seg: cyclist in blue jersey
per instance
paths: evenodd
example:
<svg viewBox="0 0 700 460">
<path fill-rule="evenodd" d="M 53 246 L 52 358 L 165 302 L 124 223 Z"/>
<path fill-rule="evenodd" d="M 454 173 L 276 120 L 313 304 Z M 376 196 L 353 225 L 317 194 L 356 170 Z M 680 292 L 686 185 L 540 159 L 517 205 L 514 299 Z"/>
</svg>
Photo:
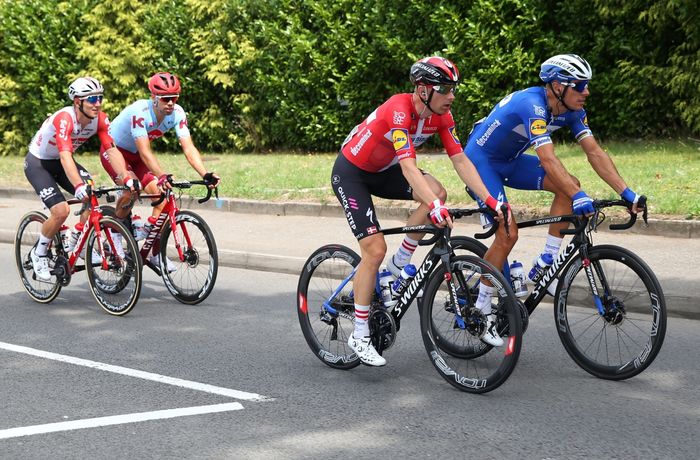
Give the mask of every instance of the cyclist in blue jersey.
<svg viewBox="0 0 700 460">
<path fill-rule="evenodd" d="M 555 194 L 550 211 L 552 215 L 574 213 L 584 215 L 594 213 L 592 199 L 582 190 L 579 180 L 570 174 L 555 154 L 550 134 L 559 128 L 568 127 L 585 153 L 590 164 L 599 176 L 627 201 L 634 203 L 633 211 L 637 212 L 638 195 L 629 188 L 618 172 L 612 160 L 597 142 L 589 126 L 584 105 L 590 93 L 588 84 L 592 77 L 592 69 L 586 60 L 575 54 L 565 54 L 551 57 L 541 64 L 540 78 L 546 85 L 517 91 L 503 98 L 492 110 L 488 116 L 478 121 L 471 132 L 464 151 L 477 169 L 490 194 L 500 201 L 508 202 L 504 186 L 524 190 L 546 190 Z M 498 229 L 495 239 L 484 258 L 499 268 L 503 266 L 518 237 L 516 222 L 511 219 L 508 237 L 503 227 Z M 556 257 L 563 241 L 559 231 L 568 227 L 568 222 L 551 224 L 543 253 Z M 491 301 L 492 288 L 482 283 L 477 306 Z M 532 148 L 537 155 L 525 153 Z"/>
<path fill-rule="evenodd" d="M 169 130 L 174 130 L 187 160 L 196 172 L 208 183 L 209 187 L 216 187 L 220 181 L 219 176 L 205 168 L 200 153 L 193 143 L 188 127 L 186 114 L 183 108 L 177 103 L 182 89 L 178 77 L 168 72 L 158 72 L 149 79 L 148 86 L 152 98 L 138 100 L 125 108 L 113 121 L 109 130 L 117 149 L 108 150 L 102 149 L 101 154 L 102 165 L 115 182 L 119 184 L 125 179 L 116 171 L 122 171 L 126 168 L 131 178 L 138 179 L 147 193 L 156 194 L 159 188 L 163 189 L 170 188 L 169 180 L 173 177 L 163 170 L 151 148 L 151 141 L 160 138 Z M 129 202 L 129 196 L 123 196 L 117 204 L 117 217 L 124 219 L 131 211 L 123 206 Z M 153 209 L 149 222 L 153 224 L 165 203 Z M 171 261 L 166 260 L 169 272 L 175 269 Z M 154 263 L 158 256 L 154 253 L 151 257 Z"/>
</svg>

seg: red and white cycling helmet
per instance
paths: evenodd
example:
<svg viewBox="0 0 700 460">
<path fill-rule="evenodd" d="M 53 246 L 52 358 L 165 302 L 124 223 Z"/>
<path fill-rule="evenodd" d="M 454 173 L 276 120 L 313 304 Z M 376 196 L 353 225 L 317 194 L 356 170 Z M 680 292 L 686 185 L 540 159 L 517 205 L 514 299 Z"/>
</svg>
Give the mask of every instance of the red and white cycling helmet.
<svg viewBox="0 0 700 460">
<path fill-rule="evenodd" d="M 91 77 L 79 77 L 70 84 L 68 90 L 68 97 L 71 101 L 76 97 L 81 98 L 94 95 L 103 95 L 104 89 L 100 82 L 96 79 Z"/>
<path fill-rule="evenodd" d="M 157 96 L 170 95 L 179 95 L 181 90 L 180 82 L 175 75 L 167 72 L 158 72 L 149 79 L 148 87 L 152 94 Z"/>
<path fill-rule="evenodd" d="M 459 83 L 459 73 L 457 68 L 450 60 L 437 56 L 423 58 L 412 65 L 410 71 L 410 82 L 415 85 L 421 84 L 428 85 L 455 85 Z"/>
</svg>

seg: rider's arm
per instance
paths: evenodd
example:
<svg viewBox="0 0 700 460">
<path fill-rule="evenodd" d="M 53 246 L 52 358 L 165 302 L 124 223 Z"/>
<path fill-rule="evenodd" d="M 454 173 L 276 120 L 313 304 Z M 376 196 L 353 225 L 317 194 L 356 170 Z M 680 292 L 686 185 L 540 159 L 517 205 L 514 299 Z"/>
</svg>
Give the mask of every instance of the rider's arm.
<svg viewBox="0 0 700 460">
<path fill-rule="evenodd" d="M 554 152 L 554 147 L 552 143 L 547 143 L 536 148 L 536 152 L 539 158 L 541 164 L 550 180 L 554 183 L 555 186 L 564 192 L 567 196 L 572 197 L 580 191 L 580 187 L 576 184 L 564 166 Z"/>
<path fill-rule="evenodd" d="M 123 185 L 125 179 L 129 177 L 129 174 L 126 165 L 126 163 L 121 152 L 114 146 L 112 146 L 106 150 L 107 159 L 114 170 L 117 174 L 117 178 L 121 181 L 121 185 Z"/>
<path fill-rule="evenodd" d="M 207 171 L 202 161 L 200 153 L 193 143 L 192 139 L 189 135 L 188 137 L 181 137 L 179 141 L 186 158 L 189 163 L 201 177 L 204 177 Z"/>
<path fill-rule="evenodd" d="M 150 140 L 145 136 L 141 137 L 137 137 L 134 141 L 141 159 L 150 171 L 157 177 L 159 177 L 165 174 L 158 161 L 152 151 L 150 147 Z"/>
<path fill-rule="evenodd" d="M 409 158 L 411 157 L 402 159 L 399 163 L 402 172 L 412 189 L 418 200 L 422 203 L 429 205 L 438 199 L 438 198 L 432 190 L 419 169 L 415 158 Z"/>
<path fill-rule="evenodd" d="M 587 156 L 589 162 L 598 175 L 602 179 L 619 194 L 628 187 L 625 182 L 621 177 L 612 160 L 609 156 L 599 145 L 592 135 L 581 140 L 580 144 Z"/>
<path fill-rule="evenodd" d="M 59 158 L 64 171 L 69 180 L 71 184 L 76 185 L 83 183 L 81 176 L 73 158 L 73 154 L 71 151 L 63 150 L 59 152 Z"/>
<path fill-rule="evenodd" d="M 450 157 L 455 170 L 463 182 L 468 186 L 470 190 L 477 194 L 480 199 L 485 202 L 490 195 L 479 174 L 471 161 L 463 154 L 458 154 Z"/>
</svg>

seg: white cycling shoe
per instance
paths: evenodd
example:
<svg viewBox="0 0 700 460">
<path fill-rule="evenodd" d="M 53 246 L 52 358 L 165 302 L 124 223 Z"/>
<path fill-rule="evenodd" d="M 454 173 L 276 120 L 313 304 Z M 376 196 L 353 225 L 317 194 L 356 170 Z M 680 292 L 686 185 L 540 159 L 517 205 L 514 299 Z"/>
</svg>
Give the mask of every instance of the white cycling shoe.
<svg viewBox="0 0 700 460">
<path fill-rule="evenodd" d="M 47 256 L 38 256 L 35 251 L 35 247 L 30 250 L 30 258 L 32 263 L 33 271 L 37 278 L 43 281 L 49 281 L 52 276 L 50 272 L 51 268 L 49 263 L 51 259 Z"/>
<path fill-rule="evenodd" d="M 173 273 L 178 269 L 175 265 L 170 259 L 166 257 L 165 259 L 167 272 L 169 273 Z M 149 258 L 149 262 L 153 265 L 157 267 L 160 267 L 159 255 L 150 255 Z"/>
<path fill-rule="evenodd" d="M 481 340 L 485 343 L 494 347 L 501 347 L 504 343 L 503 339 L 500 336 L 496 328 L 496 316 L 493 314 L 485 315 L 487 320 L 485 330 Z"/>
<path fill-rule="evenodd" d="M 348 340 L 348 345 L 355 353 L 358 356 L 362 363 L 372 366 L 382 366 L 386 364 L 386 360 L 382 356 L 378 354 L 369 337 L 359 338 L 355 338 L 353 334 L 351 334 Z"/>
</svg>

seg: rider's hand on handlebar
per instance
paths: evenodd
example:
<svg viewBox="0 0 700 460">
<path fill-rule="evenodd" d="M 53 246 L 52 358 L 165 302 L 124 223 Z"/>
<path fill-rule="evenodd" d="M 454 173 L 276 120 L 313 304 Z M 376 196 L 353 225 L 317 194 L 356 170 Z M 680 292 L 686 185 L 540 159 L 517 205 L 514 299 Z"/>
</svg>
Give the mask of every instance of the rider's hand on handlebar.
<svg viewBox="0 0 700 460">
<path fill-rule="evenodd" d="M 167 190 L 172 189 L 172 187 L 171 183 L 173 178 L 172 174 L 162 174 L 162 175 L 158 177 L 158 181 L 157 184 L 160 189 L 164 192 Z"/>
<path fill-rule="evenodd" d="M 575 194 L 572 198 L 573 202 L 573 210 L 574 214 L 581 215 L 590 215 L 596 212 L 593 205 L 593 201 L 586 193 L 581 190 Z"/>
<path fill-rule="evenodd" d="M 85 201 L 88 197 L 88 193 L 87 186 L 85 183 L 82 182 L 74 186 L 74 194 L 75 198 L 81 201 Z"/>
<path fill-rule="evenodd" d="M 218 186 L 221 180 L 220 177 L 216 174 L 212 172 L 208 172 L 202 177 L 206 184 L 209 188 L 214 188 Z"/>
<path fill-rule="evenodd" d="M 641 196 L 633 192 L 629 187 L 622 191 L 620 195 L 622 199 L 632 204 L 631 212 L 637 213 L 643 209 L 638 206 L 638 202 Z"/>
<path fill-rule="evenodd" d="M 136 193 L 140 191 L 141 187 L 140 182 L 136 179 L 129 177 L 125 182 L 124 180 L 124 185 L 129 188 L 132 193 L 136 192 Z"/>
<path fill-rule="evenodd" d="M 510 223 L 511 217 L 511 209 L 509 203 L 496 200 L 494 197 L 489 195 L 489 196 L 484 203 L 491 209 L 497 212 L 497 216 L 496 218 L 499 222 L 503 222 L 505 217 L 507 217 L 507 219 Z M 504 205 L 506 205 L 508 217 L 503 215 L 501 208 Z"/>
<path fill-rule="evenodd" d="M 444 205 L 440 199 L 435 199 L 430 205 L 430 216 L 431 220 L 435 225 L 439 227 L 443 227 L 446 225 L 452 228 L 453 226 L 452 220 L 449 214 L 448 208 Z"/>
</svg>

